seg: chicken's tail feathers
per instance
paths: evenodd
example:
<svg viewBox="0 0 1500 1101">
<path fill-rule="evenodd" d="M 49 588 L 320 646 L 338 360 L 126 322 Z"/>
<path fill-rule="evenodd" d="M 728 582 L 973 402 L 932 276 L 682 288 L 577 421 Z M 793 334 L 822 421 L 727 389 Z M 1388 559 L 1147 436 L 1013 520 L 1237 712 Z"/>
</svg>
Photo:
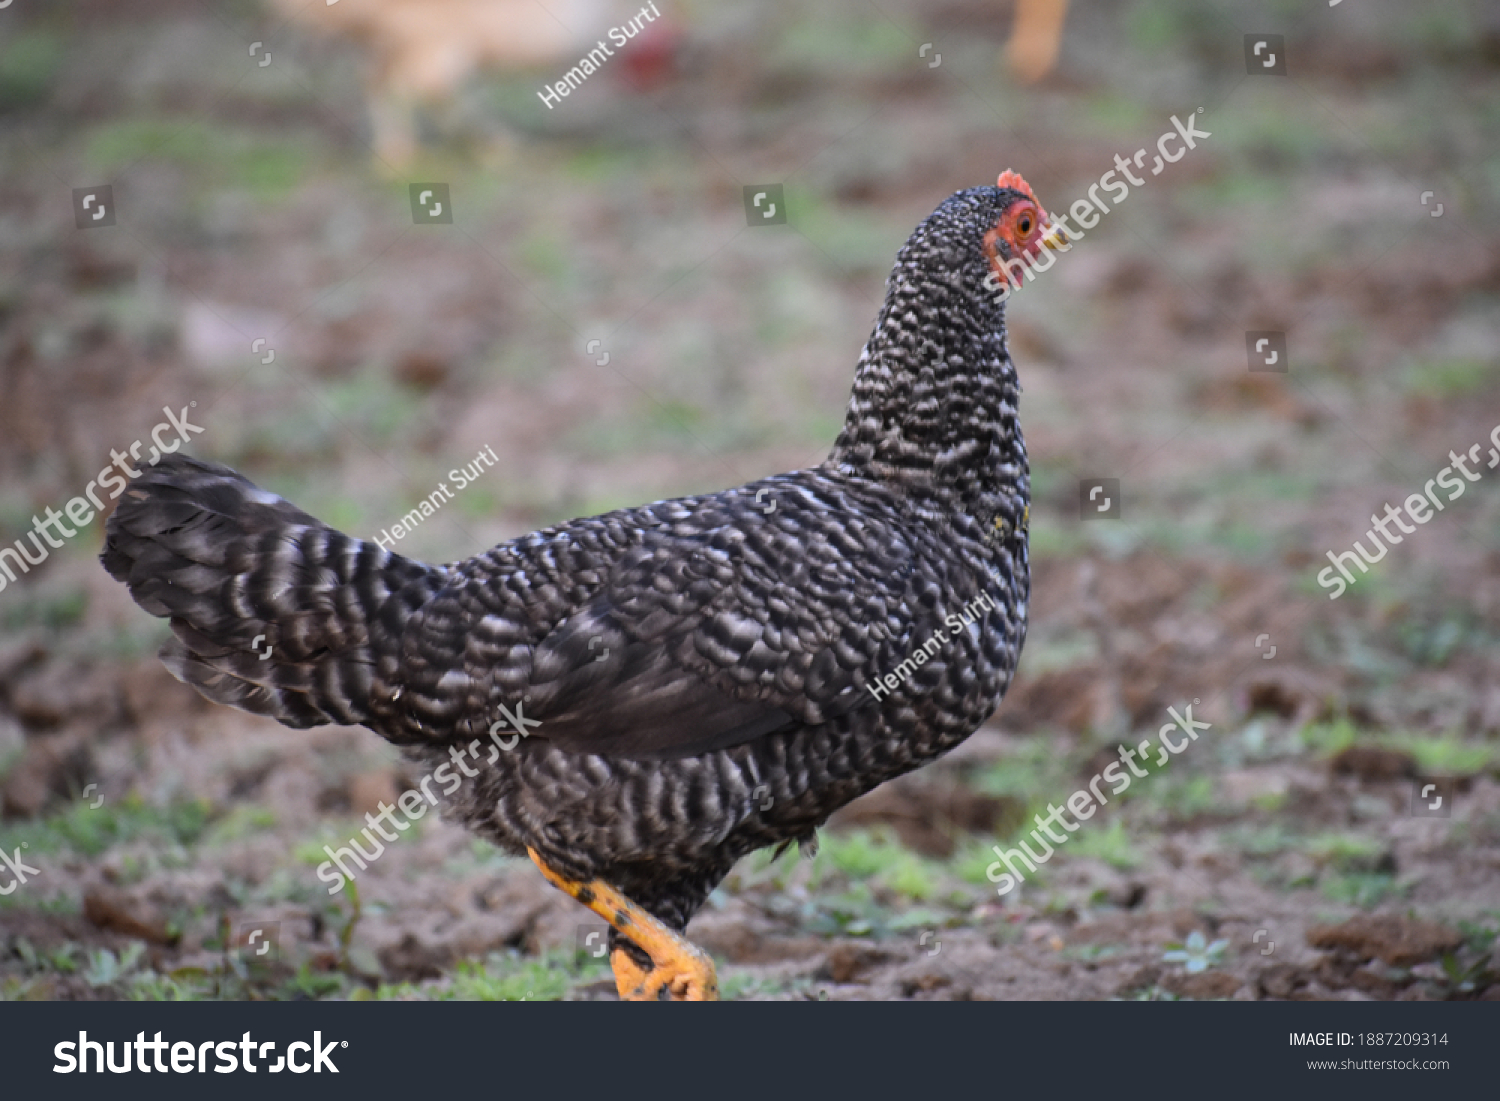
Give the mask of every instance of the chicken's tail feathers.
<svg viewBox="0 0 1500 1101">
<path fill-rule="evenodd" d="M 169 619 L 175 636 L 160 653 L 170 672 L 210 700 L 274 718 L 290 727 L 368 723 L 372 717 L 371 694 L 378 657 L 399 645 L 403 623 L 442 585 L 447 571 L 396 555 L 379 546 L 340 533 L 223 466 L 173 454 L 140 471 L 109 520 L 101 562 L 147 612 Z"/>
</svg>

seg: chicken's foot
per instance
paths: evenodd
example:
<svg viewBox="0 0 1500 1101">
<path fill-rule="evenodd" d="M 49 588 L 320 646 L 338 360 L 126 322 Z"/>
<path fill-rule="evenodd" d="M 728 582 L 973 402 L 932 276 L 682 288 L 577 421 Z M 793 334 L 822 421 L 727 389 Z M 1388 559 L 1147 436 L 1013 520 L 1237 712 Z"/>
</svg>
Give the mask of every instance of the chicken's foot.
<svg viewBox="0 0 1500 1101">
<path fill-rule="evenodd" d="M 712 959 L 647 911 L 601 880 L 574 882 L 554 871 L 533 848 L 526 851 L 550 883 L 579 901 L 607 921 L 620 935 L 651 959 L 650 969 L 641 967 L 626 946 L 616 943 L 610 958 L 621 1000 L 655 1000 L 694 1001 L 719 999 L 716 972 Z"/>
</svg>

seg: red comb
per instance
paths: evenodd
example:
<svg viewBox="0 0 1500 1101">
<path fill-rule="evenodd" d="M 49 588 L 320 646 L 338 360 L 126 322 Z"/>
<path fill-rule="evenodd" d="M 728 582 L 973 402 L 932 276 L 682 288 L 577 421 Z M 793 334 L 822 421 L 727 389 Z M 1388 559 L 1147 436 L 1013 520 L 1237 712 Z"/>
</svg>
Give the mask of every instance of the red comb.
<svg viewBox="0 0 1500 1101">
<path fill-rule="evenodd" d="M 1008 169 L 998 176 L 996 187 L 1004 189 L 1009 188 L 1021 192 L 1036 202 L 1038 201 L 1031 188 L 1018 173 Z"/>
</svg>

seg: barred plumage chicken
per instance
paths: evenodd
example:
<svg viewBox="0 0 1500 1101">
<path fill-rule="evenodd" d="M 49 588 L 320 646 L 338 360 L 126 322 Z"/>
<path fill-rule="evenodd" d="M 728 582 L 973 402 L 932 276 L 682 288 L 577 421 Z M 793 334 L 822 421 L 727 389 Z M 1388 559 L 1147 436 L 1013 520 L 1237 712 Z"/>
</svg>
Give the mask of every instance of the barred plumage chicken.
<svg viewBox="0 0 1500 1101">
<path fill-rule="evenodd" d="M 1007 172 L 995 185 L 955 193 L 918 227 L 898 255 L 876 325 L 859 361 L 844 427 L 823 464 L 710 495 L 670 500 L 559 524 L 450 565 L 425 565 L 338 532 L 225 467 L 174 454 L 139 472 L 109 523 L 102 563 L 147 612 L 169 618 L 175 636 L 162 652 L 171 672 L 209 698 L 301 728 L 328 723 L 363 724 L 431 767 L 466 746 L 476 774 L 445 801 L 444 811 L 510 853 L 529 853 L 546 876 L 610 922 L 611 959 L 622 998 L 700 999 L 717 995 L 713 962 L 681 936 L 690 918 L 740 857 L 760 847 L 806 840 L 840 806 L 960 744 L 995 710 L 1011 678 L 1027 627 L 1029 474 L 1017 409 L 1019 387 L 991 274 L 1044 247 L 1045 213 L 1023 180 Z"/>
</svg>

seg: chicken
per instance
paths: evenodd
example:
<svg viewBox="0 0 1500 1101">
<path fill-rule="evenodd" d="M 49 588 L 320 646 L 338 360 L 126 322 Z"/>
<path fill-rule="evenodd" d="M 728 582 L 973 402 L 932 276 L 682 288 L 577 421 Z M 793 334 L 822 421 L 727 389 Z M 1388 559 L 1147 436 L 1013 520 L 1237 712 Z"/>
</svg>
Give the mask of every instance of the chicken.
<svg viewBox="0 0 1500 1101">
<path fill-rule="evenodd" d="M 426 565 L 336 531 L 225 467 L 175 454 L 139 471 L 108 524 L 102 564 L 148 613 L 170 619 L 174 635 L 161 654 L 172 673 L 211 700 L 272 717 L 293 728 L 362 723 L 429 768 L 465 758 L 465 779 L 443 810 L 511 854 L 527 853 L 549 880 L 609 921 L 611 961 L 623 999 L 711 999 L 717 990 L 713 961 L 682 936 L 691 917 L 740 857 L 764 846 L 807 842 L 834 811 L 883 782 L 917 768 L 961 743 L 996 709 L 1013 673 L 1027 625 L 1029 477 L 1001 299 L 992 289 L 1006 262 L 1047 248 L 1044 212 L 1023 179 L 1007 171 L 995 185 L 957 192 L 925 219 L 899 252 L 873 332 L 859 360 L 843 428 L 824 463 L 714 494 L 665 501 L 562 523 L 449 565 Z"/>
<path fill-rule="evenodd" d="M 670 63 L 676 32 L 652 0 L 637 8 L 628 0 L 485 0 L 270 0 L 277 12 L 296 24 L 360 42 L 370 54 L 367 91 L 375 157 L 394 170 L 409 166 L 417 150 L 417 107 L 437 108 L 451 102 L 462 83 L 480 69 L 519 70 L 538 74 L 538 85 L 555 82 L 602 40 L 612 48 L 623 45 L 618 74 L 638 86 L 657 83 Z M 608 32 L 618 27 L 612 43 Z"/>
</svg>

